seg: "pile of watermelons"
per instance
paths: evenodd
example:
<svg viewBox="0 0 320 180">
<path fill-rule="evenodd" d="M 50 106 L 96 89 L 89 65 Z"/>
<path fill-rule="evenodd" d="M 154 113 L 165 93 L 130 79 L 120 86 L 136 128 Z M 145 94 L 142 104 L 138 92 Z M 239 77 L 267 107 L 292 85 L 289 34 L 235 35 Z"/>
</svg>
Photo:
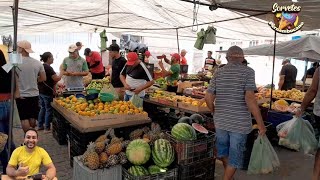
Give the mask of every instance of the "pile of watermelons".
<svg viewBox="0 0 320 180">
<path fill-rule="evenodd" d="M 204 136 L 205 138 L 208 133 L 208 130 L 203 127 L 202 124 L 206 123 L 205 122 L 204 118 L 201 115 L 197 114 L 193 114 L 189 117 L 184 117 L 180 118 L 177 124 L 173 126 L 172 131 L 171 129 L 171 134 L 176 140 L 185 141 L 190 141 L 198 139 L 202 139 Z"/>
<path fill-rule="evenodd" d="M 126 154 L 128 159 L 133 165 L 128 170 L 129 173 L 134 176 L 144 176 L 167 172 L 168 168 L 171 165 L 175 158 L 175 153 L 173 148 L 168 140 L 164 139 L 159 139 L 155 141 L 151 148 L 148 143 L 141 139 L 138 139 L 131 141 L 126 150 Z M 152 156 L 152 161 L 151 159 Z"/>
</svg>

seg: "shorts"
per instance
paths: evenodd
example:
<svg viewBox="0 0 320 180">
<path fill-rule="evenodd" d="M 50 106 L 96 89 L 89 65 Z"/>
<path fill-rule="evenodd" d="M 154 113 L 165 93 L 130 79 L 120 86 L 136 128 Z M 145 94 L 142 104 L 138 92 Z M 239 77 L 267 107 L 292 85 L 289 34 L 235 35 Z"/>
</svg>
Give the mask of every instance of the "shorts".
<svg viewBox="0 0 320 180">
<path fill-rule="evenodd" d="M 242 169 L 243 168 L 244 160 L 244 153 L 246 149 L 247 134 L 242 134 L 228 131 L 219 129 L 216 129 L 216 139 L 217 157 L 220 158 L 227 157 L 228 159 L 228 165 L 229 165 L 234 168 L 238 169 Z"/>
<path fill-rule="evenodd" d="M 36 96 L 32 97 L 25 97 L 22 99 L 20 98 L 16 99 L 17 106 L 20 118 L 20 120 L 26 120 L 32 118 L 36 119 L 38 118 L 39 110 L 39 96 Z"/>
</svg>

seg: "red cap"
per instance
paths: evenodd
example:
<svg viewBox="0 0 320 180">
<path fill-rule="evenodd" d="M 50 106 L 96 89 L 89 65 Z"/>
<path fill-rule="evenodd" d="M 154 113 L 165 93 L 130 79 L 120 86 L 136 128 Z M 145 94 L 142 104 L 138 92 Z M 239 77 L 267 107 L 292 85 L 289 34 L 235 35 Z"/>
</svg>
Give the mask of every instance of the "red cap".
<svg viewBox="0 0 320 180">
<path fill-rule="evenodd" d="M 127 55 L 127 65 L 133 65 L 138 59 L 138 55 L 134 52 L 129 52 Z"/>
<path fill-rule="evenodd" d="M 145 54 L 145 56 L 149 56 L 147 57 L 151 56 L 151 53 L 148 51 L 146 51 Z"/>
<path fill-rule="evenodd" d="M 179 54 L 178 53 L 174 53 L 170 55 L 176 59 L 176 60 L 180 62 L 180 58 L 181 58 Z"/>
</svg>

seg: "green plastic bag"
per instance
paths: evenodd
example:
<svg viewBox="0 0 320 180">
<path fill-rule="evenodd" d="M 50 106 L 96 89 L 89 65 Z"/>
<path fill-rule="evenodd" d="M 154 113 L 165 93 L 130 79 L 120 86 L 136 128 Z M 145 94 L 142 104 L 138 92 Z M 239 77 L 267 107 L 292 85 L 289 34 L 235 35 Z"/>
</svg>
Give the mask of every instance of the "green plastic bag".
<svg viewBox="0 0 320 180">
<path fill-rule="evenodd" d="M 139 95 L 134 94 L 131 98 L 130 100 L 134 106 L 139 107 L 137 108 L 142 107 L 143 107 L 143 99 L 138 96 Z"/>
<path fill-rule="evenodd" d="M 195 48 L 199 50 L 202 50 L 204 46 L 204 44 L 206 37 L 206 33 L 203 28 L 202 30 L 201 28 L 201 31 L 197 33 L 197 39 L 194 45 Z"/>
<path fill-rule="evenodd" d="M 119 98 L 119 96 L 117 92 L 113 86 L 111 85 L 113 84 L 105 84 L 101 90 L 100 93 L 105 93 L 112 94 L 114 96 L 114 100 L 118 100 Z"/>
<path fill-rule="evenodd" d="M 212 26 L 208 26 L 207 30 L 206 31 L 206 37 L 204 43 L 205 44 L 216 44 L 216 28 L 215 28 Z"/>
<path fill-rule="evenodd" d="M 249 164 L 247 173 L 250 174 L 265 174 L 270 173 L 277 169 L 279 166 L 280 168 L 280 162 L 278 157 L 271 144 L 266 136 L 260 136 L 260 134 L 256 140 L 255 140 L 252 151 Z"/>
<path fill-rule="evenodd" d="M 293 150 L 305 152 L 303 153 L 307 154 L 314 154 L 316 151 L 318 142 L 317 141 L 315 137 L 315 133 L 311 124 L 307 121 L 301 118 L 294 117 L 293 119 L 284 123 L 278 125 L 277 127 L 279 139 L 279 145 L 281 145 Z"/>
</svg>

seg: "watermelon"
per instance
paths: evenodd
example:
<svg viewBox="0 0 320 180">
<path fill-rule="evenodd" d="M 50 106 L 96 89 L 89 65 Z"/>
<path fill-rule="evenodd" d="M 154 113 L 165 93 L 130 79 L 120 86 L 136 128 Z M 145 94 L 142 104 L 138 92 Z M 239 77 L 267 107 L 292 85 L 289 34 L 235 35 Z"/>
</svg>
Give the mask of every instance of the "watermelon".
<svg viewBox="0 0 320 180">
<path fill-rule="evenodd" d="M 127 147 L 126 151 L 126 155 L 128 159 L 132 164 L 136 165 L 140 165 L 144 164 L 150 159 L 151 153 L 151 149 L 148 143 L 141 139 L 137 139 L 132 141 L 131 141 Z"/>
<path fill-rule="evenodd" d="M 136 176 L 142 176 L 149 175 L 149 173 L 147 169 L 146 169 L 142 166 L 133 166 L 129 168 L 128 171 L 131 175 Z"/>
<path fill-rule="evenodd" d="M 191 124 L 192 122 L 192 120 L 188 117 L 181 117 L 178 121 L 178 123 L 182 123 Z"/>
<path fill-rule="evenodd" d="M 187 141 L 190 140 L 196 140 L 196 133 L 193 127 L 185 123 L 176 123 L 178 124 L 174 125 L 171 131 L 171 135 L 177 140 Z"/>
<path fill-rule="evenodd" d="M 156 165 L 152 165 L 148 167 L 148 170 L 151 175 L 155 174 L 162 173 L 166 172 L 168 170 L 166 168 L 162 168 Z"/>
<path fill-rule="evenodd" d="M 208 134 L 208 130 L 201 125 L 197 123 L 192 123 L 192 127 L 196 130 L 201 133 Z"/>
<path fill-rule="evenodd" d="M 174 149 L 169 141 L 165 139 L 159 139 L 155 141 L 152 150 L 152 158 L 155 164 L 160 167 L 164 168 L 169 166 L 174 160 L 174 157 L 175 153 Z"/>
<path fill-rule="evenodd" d="M 190 117 L 190 119 L 194 122 L 199 124 L 203 124 L 205 121 L 203 117 L 201 115 L 197 114 L 192 114 Z"/>
</svg>

